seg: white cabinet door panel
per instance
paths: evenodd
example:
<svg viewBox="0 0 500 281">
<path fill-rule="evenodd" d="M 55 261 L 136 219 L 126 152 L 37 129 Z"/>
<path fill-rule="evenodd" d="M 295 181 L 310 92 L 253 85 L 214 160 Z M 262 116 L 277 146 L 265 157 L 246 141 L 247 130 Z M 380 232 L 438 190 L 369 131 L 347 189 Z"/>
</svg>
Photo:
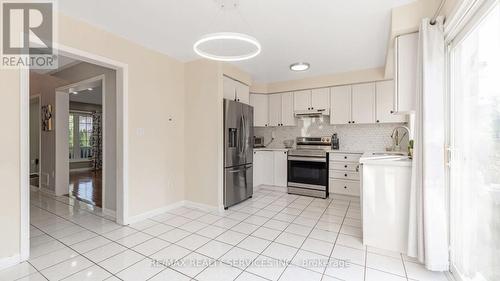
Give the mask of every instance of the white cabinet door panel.
<svg viewBox="0 0 500 281">
<path fill-rule="evenodd" d="M 271 94 L 273 95 L 269 95 L 269 121 L 268 125 L 271 126 L 278 126 L 281 124 L 282 110 L 282 105 L 281 94 Z"/>
<path fill-rule="evenodd" d="M 418 54 L 418 33 L 412 33 L 410 34 L 402 35 L 396 38 L 395 71 L 396 88 L 395 95 L 395 109 L 396 113 L 407 113 L 415 110 L 416 90 L 417 52 Z"/>
<path fill-rule="evenodd" d="M 274 167 L 274 152 L 272 151 L 259 151 L 259 153 L 262 153 L 262 157 L 263 161 L 262 166 L 262 184 L 267 185 L 273 185 L 274 183 L 274 171 L 273 173 Z"/>
<path fill-rule="evenodd" d="M 281 94 L 282 110 L 281 112 L 282 116 L 282 120 L 281 122 L 283 126 L 295 126 L 296 124 L 294 113 L 294 104 L 293 106 L 294 100 L 294 96 L 292 92 L 286 92 L 288 93 L 283 93 Z"/>
<path fill-rule="evenodd" d="M 285 151 L 274 151 L 274 184 L 275 186 L 279 186 L 286 187 L 287 185 L 287 152 Z"/>
<path fill-rule="evenodd" d="M 236 100 L 236 81 L 228 77 L 224 76 L 223 77 L 223 95 L 225 99 L 234 100 Z"/>
<path fill-rule="evenodd" d="M 254 151 L 253 164 L 253 186 L 255 187 L 261 185 L 263 182 L 263 171 L 264 159 L 263 155 L 264 154 L 259 151 Z"/>
<path fill-rule="evenodd" d="M 305 91 L 300 91 L 294 92 L 294 110 L 297 111 L 301 111 L 308 110 L 311 106 L 311 90 L 303 90 Z"/>
<path fill-rule="evenodd" d="M 320 89 L 313 89 L 311 93 L 311 108 L 317 110 L 322 110 L 329 111 L 330 107 L 330 88 L 322 88 Z"/>
<path fill-rule="evenodd" d="M 254 126 L 257 127 L 264 127 L 268 125 L 268 116 L 269 112 L 268 107 L 268 95 L 256 94 L 251 94 L 250 97 L 250 105 L 254 107 Z"/>
<path fill-rule="evenodd" d="M 394 83 L 393 79 L 388 81 L 381 81 L 376 83 L 376 123 L 401 123 L 406 122 L 406 115 L 402 114 L 393 114 L 394 104 Z"/>
<path fill-rule="evenodd" d="M 249 104 L 249 97 L 250 93 L 249 86 L 239 82 L 236 82 L 236 97 L 238 101 L 247 104 Z"/>
<path fill-rule="evenodd" d="M 330 103 L 331 101 L 330 124 L 348 124 L 351 120 L 351 85 L 343 86 L 335 87 L 331 88 L 331 98 Z"/>
<path fill-rule="evenodd" d="M 364 84 L 357 84 L 352 86 L 352 118 L 351 122 L 358 124 L 366 124 L 375 123 L 375 83 L 366 83 Z"/>
</svg>

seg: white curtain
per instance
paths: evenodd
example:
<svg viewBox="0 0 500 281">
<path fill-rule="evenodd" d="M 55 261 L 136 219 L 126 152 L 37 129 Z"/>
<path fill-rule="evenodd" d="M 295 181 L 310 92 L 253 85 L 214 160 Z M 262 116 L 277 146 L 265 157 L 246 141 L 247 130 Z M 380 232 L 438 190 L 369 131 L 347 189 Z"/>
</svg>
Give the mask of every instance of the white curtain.
<svg viewBox="0 0 500 281">
<path fill-rule="evenodd" d="M 449 269 L 448 245 L 448 230 L 447 207 L 445 183 L 445 161 L 444 157 L 445 131 L 444 113 L 445 83 L 445 49 L 442 19 L 439 17 L 435 25 L 430 25 L 429 19 L 423 19 L 420 26 L 419 35 L 416 108 L 414 128 L 414 138 L 415 142 L 410 201 L 408 255 L 417 258 L 428 269 L 434 271 L 445 271 Z"/>
</svg>

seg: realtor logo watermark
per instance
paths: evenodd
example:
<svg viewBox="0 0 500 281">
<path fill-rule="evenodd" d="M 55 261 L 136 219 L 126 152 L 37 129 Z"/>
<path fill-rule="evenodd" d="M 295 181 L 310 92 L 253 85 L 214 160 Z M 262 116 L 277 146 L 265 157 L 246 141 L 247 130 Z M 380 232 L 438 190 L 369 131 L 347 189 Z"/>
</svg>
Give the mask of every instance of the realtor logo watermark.
<svg viewBox="0 0 500 281">
<path fill-rule="evenodd" d="M 53 48 L 56 32 L 55 33 L 56 21 L 55 2 L 50 0 L 44 1 L 0 1 L 2 18 L 2 29 L 1 41 L 2 39 L 0 58 L 2 68 L 20 68 L 43 69 L 55 69 L 58 67 L 56 49 Z"/>
</svg>

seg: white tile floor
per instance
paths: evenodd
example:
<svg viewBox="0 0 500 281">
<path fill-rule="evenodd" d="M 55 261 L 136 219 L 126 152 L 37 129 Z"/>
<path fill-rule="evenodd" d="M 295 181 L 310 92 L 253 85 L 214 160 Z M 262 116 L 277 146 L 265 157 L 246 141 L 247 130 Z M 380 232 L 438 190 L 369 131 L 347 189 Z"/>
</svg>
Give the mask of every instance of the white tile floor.
<svg viewBox="0 0 500 281">
<path fill-rule="evenodd" d="M 403 280 L 446 280 L 445 275 L 427 271 L 420 265 L 399 254 L 366 247 L 361 244 L 360 211 L 359 200 L 343 197 L 336 197 L 326 200 L 291 195 L 272 187 L 261 187 L 252 198 L 222 213 L 209 212 L 183 207 L 136 224 L 124 227 L 116 224 L 92 208 L 63 197 L 54 197 L 36 192 L 31 193 L 31 257 L 29 261 L 0 272 L 0 280 L 212 280 L 216 281 L 223 280 L 364 280 L 368 281 Z"/>
</svg>

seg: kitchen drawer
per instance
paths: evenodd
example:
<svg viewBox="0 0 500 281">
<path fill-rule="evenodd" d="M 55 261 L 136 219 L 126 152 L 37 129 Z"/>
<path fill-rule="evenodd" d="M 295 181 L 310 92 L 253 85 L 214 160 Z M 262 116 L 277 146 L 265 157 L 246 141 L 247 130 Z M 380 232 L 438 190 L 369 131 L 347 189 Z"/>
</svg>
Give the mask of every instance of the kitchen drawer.
<svg viewBox="0 0 500 281">
<path fill-rule="evenodd" d="M 359 170 L 359 164 L 357 163 L 349 163 L 345 162 L 345 163 L 338 162 L 334 162 L 330 161 L 329 167 L 331 170 L 346 171 L 354 171 L 358 172 Z"/>
<path fill-rule="evenodd" d="M 330 178 L 339 179 L 357 180 L 361 179 L 359 177 L 359 173 L 357 172 L 344 172 L 340 171 L 330 170 L 329 172 L 329 176 Z"/>
<path fill-rule="evenodd" d="M 361 157 L 361 154 L 342 153 L 330 153 L 329 157 L 330 161 L 349 162 L 355 162 L 357 163 Z"/>
<path fill-rule="evenodd" d="M 347 195 L 355 196 L 359 196 L 360 194 L 360 181 L 344 180 L 330 179 L 329 182 L 329 192 L 331 193 Z"/>
</svg>

